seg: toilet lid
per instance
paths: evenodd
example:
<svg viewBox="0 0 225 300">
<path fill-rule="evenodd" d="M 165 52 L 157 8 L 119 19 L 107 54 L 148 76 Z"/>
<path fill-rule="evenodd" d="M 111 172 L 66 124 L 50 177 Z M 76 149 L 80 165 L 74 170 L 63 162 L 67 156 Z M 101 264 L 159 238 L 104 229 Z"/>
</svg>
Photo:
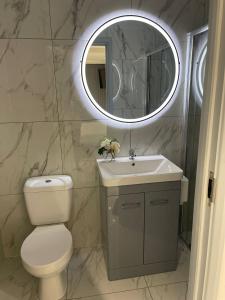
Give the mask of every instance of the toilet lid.
<svg viewBox="0 0 225 300">
<path fill-rule="evenodd" d="M 25 239 L 21 248 L 21 256 L 24 261 L 27 264 L 34 267 L 38 267 L 45 266 L 49 264 L 54 263 L 62 259 L 66 256 L 68 256 L 71 251 L 72 245 L 72 238 L 71 234 L 66 227 L 62 224 L 58 224 L 56 225 L 40 226 L 36 227 L 32 233 Z"/>
</svg>

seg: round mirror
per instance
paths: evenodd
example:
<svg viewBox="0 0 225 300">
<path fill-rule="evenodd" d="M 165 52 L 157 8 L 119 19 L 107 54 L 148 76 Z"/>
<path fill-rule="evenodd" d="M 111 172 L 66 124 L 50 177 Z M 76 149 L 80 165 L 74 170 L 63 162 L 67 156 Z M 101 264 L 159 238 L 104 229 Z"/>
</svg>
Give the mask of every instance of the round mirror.
<svg viewBox="0 0 225 300">
<path fill-rule="evenodd" d="M 177 87 L 179 75 L 179 61 L 177 51 L 172 40 L 166 31 L 160 26 L 154 22 L 146 18 L 138 16 L 122 16 L 113 19 L 102 25 L 92 36 L 87 44 L 83 55 L 82 64 L 82 78 L 85 90 L 88 96 L 96 108 L 105 115 L 115 120 L 123 122 L 137 122 L 145 120 L 159 113 L 169 102 L 172 98 Z"/>
</svg>

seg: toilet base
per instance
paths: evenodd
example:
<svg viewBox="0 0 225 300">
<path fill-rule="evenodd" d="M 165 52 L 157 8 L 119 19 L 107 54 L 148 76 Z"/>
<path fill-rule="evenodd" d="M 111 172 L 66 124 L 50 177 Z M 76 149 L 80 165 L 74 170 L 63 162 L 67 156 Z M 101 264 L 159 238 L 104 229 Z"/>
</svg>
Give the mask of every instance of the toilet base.
<svg viewBox="0 0 225 300">
<path fill-rule="evenodd" d="M 65 270 L 51 277 L 44 278 L 40 278 L 39 285 L 39 299 L 42 300 L 58 300 L 60 299 L 65 295 L 66 291 L 67 283 L 66 276 L 66 272 Z"/>
</svg>

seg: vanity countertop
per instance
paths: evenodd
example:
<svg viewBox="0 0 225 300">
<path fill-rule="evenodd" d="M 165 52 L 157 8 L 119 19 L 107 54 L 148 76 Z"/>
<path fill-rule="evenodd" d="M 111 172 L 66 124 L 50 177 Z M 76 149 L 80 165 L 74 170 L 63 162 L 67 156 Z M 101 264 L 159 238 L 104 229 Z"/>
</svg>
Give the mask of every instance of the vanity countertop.
<svg viewBox="0 0 225 300">
<path fill-rule="evenodd" d="M 129 159 L 129 157 L 119 157 L 114 160 L 106 159 L 97 159 L 97 163 L 103 186 L 107 187 L 116 186 L 129 185 L 160 182 L 177 181 L 181 180 L 183 173 L 182 169 L 181 169 L 169 160 L 162 155 L 153 155 L 149 156 L 138 156 L 133 160 Z"/>
</svg>

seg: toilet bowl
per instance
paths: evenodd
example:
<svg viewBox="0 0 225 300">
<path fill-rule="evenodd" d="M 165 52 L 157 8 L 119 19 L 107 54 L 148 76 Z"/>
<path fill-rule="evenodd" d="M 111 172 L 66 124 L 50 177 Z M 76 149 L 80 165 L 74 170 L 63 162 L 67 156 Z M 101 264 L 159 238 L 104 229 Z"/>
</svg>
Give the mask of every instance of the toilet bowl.
<svg viewBox="0 0 225 300">
<path fill-rule="evenodd" d="M 30 178 L 26 180 L 24 187 L 25 202 L 28 214 L 31 222 L 35 227 L 33 231 L 24 241 L 21 248 L 21 257 L 24 268 L 32 275 L 39 278 L 39 300 L 56 300 L 60 299 L 65 295 L 66 289 L 66 268 L 72 255 L 73 247 L 71 234 L 64 224 L 64 222 L 68 222 L 70 216 L 72 200 L 72 190 L 73 186 L 72 177 L 65 175 L 50 175 L 48 176 L 43 176 Z"/>
<path fill-rule="evenodd" d="M 37 226 L 29 236 L 25 239 L 21 248 L 21 257 L 24 268 L 32 275 L 39 278 L 39 296 L 41 300 L 61 299 L 65 293 L 66 287 L 66 282 L 65 269 L 67 266 L 72 255 L 73 248 L 72 245 L 72 238 L 71 234 L 65 226 L 64 224 L 55 224 L 57 225 Z"/>
</svg>

